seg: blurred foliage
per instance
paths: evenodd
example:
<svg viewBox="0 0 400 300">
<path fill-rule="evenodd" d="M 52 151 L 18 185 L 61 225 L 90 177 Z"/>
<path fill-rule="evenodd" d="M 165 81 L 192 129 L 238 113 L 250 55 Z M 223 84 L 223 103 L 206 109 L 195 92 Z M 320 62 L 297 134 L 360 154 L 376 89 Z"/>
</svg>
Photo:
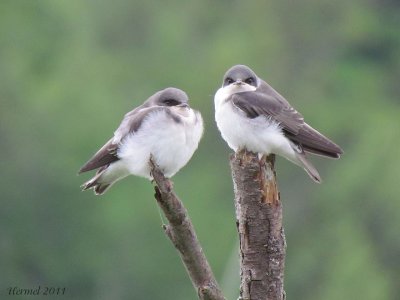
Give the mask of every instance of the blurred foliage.
<svg viewBox="0 0 400 300">
<path fill-rule="evenodd" d="M 32 288 L 37 286 L 66 287 L 66 299 L 195 299 L 194 291 L 176 252 L 161 230 L 161 222 L 151 184 L 143 179 L 131 177 L 118 183 L 104 197 L 96 197 L 90 192 L 80 193 L 79 185 L 91 174 L 75 177 L 77 170 L 112 134 L 125 112 L 138 105 L 157 90 L 170 86 L 182 88 L 189 94 L 192 106 L 202 111 L 206 125 L 206 131 L 200 147 L 189 164 L 174 178 L 176 190 L 187 206 L 206 254 L 229 299 L 236 299 L 239 289 L 232 185 L 228 162 L 229 149 L 221 139 L 213 119 L 213 95 L 220 85 L 223 73 L 234 64 L 247 64 L 269 82 L 303 113 L 307 121 L 344 147 L 345 154 L 340 161 L 313 159 L 324 180 L 322 185 L 315 185 L 301 169 L 279 158 L 277 164 L 278 177 L 284 206 L 285 230 L 288 242 L 285 281 L 288 299 L 395 299 L 400 293 L 400 242 L 399 159 L 395 157 L 400 145 L 400 33 L 400 2 L 391 0 L 347 1 L 173 1 L 101 1 L 5 0 L 0 2 L 0 137 L 1 141 L 0 276 L 0 299 L 6 297 L 8 287 Z"/>
</svg>

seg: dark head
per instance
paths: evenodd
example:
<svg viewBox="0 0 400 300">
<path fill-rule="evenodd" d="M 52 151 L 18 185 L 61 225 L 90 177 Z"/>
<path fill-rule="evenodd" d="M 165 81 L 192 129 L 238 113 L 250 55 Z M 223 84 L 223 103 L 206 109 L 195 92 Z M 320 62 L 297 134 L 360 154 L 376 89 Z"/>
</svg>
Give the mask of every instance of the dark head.
<svg viewBox="0 0 400 300">
<path fill-rule="evenodd" d="M 225 74 L 223 78 L 223 87 L 233 84 L 234 85 L 244 85 L 246 84 L 255 87 L 259 86 L 258 85 L 258 78 L 256 74 L 248 67 L 244 65 L 236 65 L 232 67 L 225 73 Z"/>
<path fill-rule="evenodd" d="M 188 98 L 187 94 L 183 91 L 179 89 L 170 87 L 160 91 L 156 93 L 152 96 L 146 101 L 149 105 L 166 106 L 188 106 Z"/>
</svg>

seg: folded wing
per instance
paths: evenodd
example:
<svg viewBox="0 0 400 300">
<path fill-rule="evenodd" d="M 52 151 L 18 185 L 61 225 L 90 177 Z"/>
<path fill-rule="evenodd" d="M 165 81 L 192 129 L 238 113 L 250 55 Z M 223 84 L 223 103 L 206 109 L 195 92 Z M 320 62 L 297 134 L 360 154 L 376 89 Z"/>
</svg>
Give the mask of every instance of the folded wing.
<svg viewBox="0 0 400 300">
<path fill-rule="evenodd" d="M 79 171 L 80 173 L 96 169 L 102 167 L 119 160 L 117 153 L 120 142 L 129 134 L 133 134 L 139 130 L 143 123 L 146 118 L 151 114 L 158 111 L 165 110 L 170 114 L 172 114 L 168 107 L 155 106 L 151 107 L 143 107 L 143 106 L 135 109 L 125 115 L 120 125 L 114 134 L 114 137 L 109 140 L 89 161 L 85 163 Z"/>
<path fill-rule="evenodd" d="M 263 116 L 279 123 L 286 137 L 303 147 L 304 151 L 319 155 L 335 158 L 339 158 L 343 152 L 341 148 L 316 130 L 304 122 L 303 116 L 292 107 L 283 97 L 264 82 L 260 88 L 253 92 L 246 92 L 233 94 L 230 99 L 235 106 L 246 114 L 247 118 L 255 118 L 259 116 Z"/>
</svg>

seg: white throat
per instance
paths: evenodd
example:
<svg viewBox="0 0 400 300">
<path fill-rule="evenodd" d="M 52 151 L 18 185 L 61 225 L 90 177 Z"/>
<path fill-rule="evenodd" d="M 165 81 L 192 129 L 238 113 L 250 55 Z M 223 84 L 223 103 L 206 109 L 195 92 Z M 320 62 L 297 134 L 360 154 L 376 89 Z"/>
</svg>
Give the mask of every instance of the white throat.
<svg viewBox="0 0 400 300">
<path fill-rule="evenodd" d="M 230 85 L 223 87 L 222 87 L 216 92 L 214 100 L 215 100 L 215 106 L 216 108 L 223 104 L 224 101 L 233 94 L 237 93 L 255 91 L 256 87 L 246 84 L 238 85 L 230 84 Z"/>
</svg>

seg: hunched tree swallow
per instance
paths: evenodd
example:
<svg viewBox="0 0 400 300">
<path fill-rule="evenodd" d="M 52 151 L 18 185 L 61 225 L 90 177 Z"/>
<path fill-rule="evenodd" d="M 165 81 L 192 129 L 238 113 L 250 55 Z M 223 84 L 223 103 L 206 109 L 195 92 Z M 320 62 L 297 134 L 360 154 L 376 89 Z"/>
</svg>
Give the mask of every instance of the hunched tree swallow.
<svg viewBox="0 0 400 300">
<path fill-rule="evenodd" d="M 340 147 L 306 123 L 302 115 L 293 108 L 284 97 L 277 92 L 267 83 L 261 79 L 248 67 L 244 65 L 235 65 L 224 74 L 222 87 L 216 92 L 214 100 L 215 104 L 215 117 L 217 125 L 223 138 L 235 152 L 244 148 L 260 155 L 277 154 L 302 167 L 315 182 L 321 182 L 320 175 L 313 165 L 306 158 L 306 152 L 330 158 L 339 158 L 343 152 Z"/>
<path fill-rule="evenodd" d="M 182 90 L 174 88 L 167 88 L 156 93 L 146 100 L 143 104 L 126 114 L 113 137 L 80 169 L 79 173 L 98 169 L 94 177 L 82 185 L 83 190 L 93 188 L 96 195 L 102 194 L 115 182 L 131 174 L 151 179 L 149 161 L 151 156 L 167 177 L 171 177 L 183 167 L 190 159 L 197 148 L 203 132 L 203 121 L 201 115 L 198 111 L 191 109 L 188 103 L 188 96 Z"/>
</svg>

